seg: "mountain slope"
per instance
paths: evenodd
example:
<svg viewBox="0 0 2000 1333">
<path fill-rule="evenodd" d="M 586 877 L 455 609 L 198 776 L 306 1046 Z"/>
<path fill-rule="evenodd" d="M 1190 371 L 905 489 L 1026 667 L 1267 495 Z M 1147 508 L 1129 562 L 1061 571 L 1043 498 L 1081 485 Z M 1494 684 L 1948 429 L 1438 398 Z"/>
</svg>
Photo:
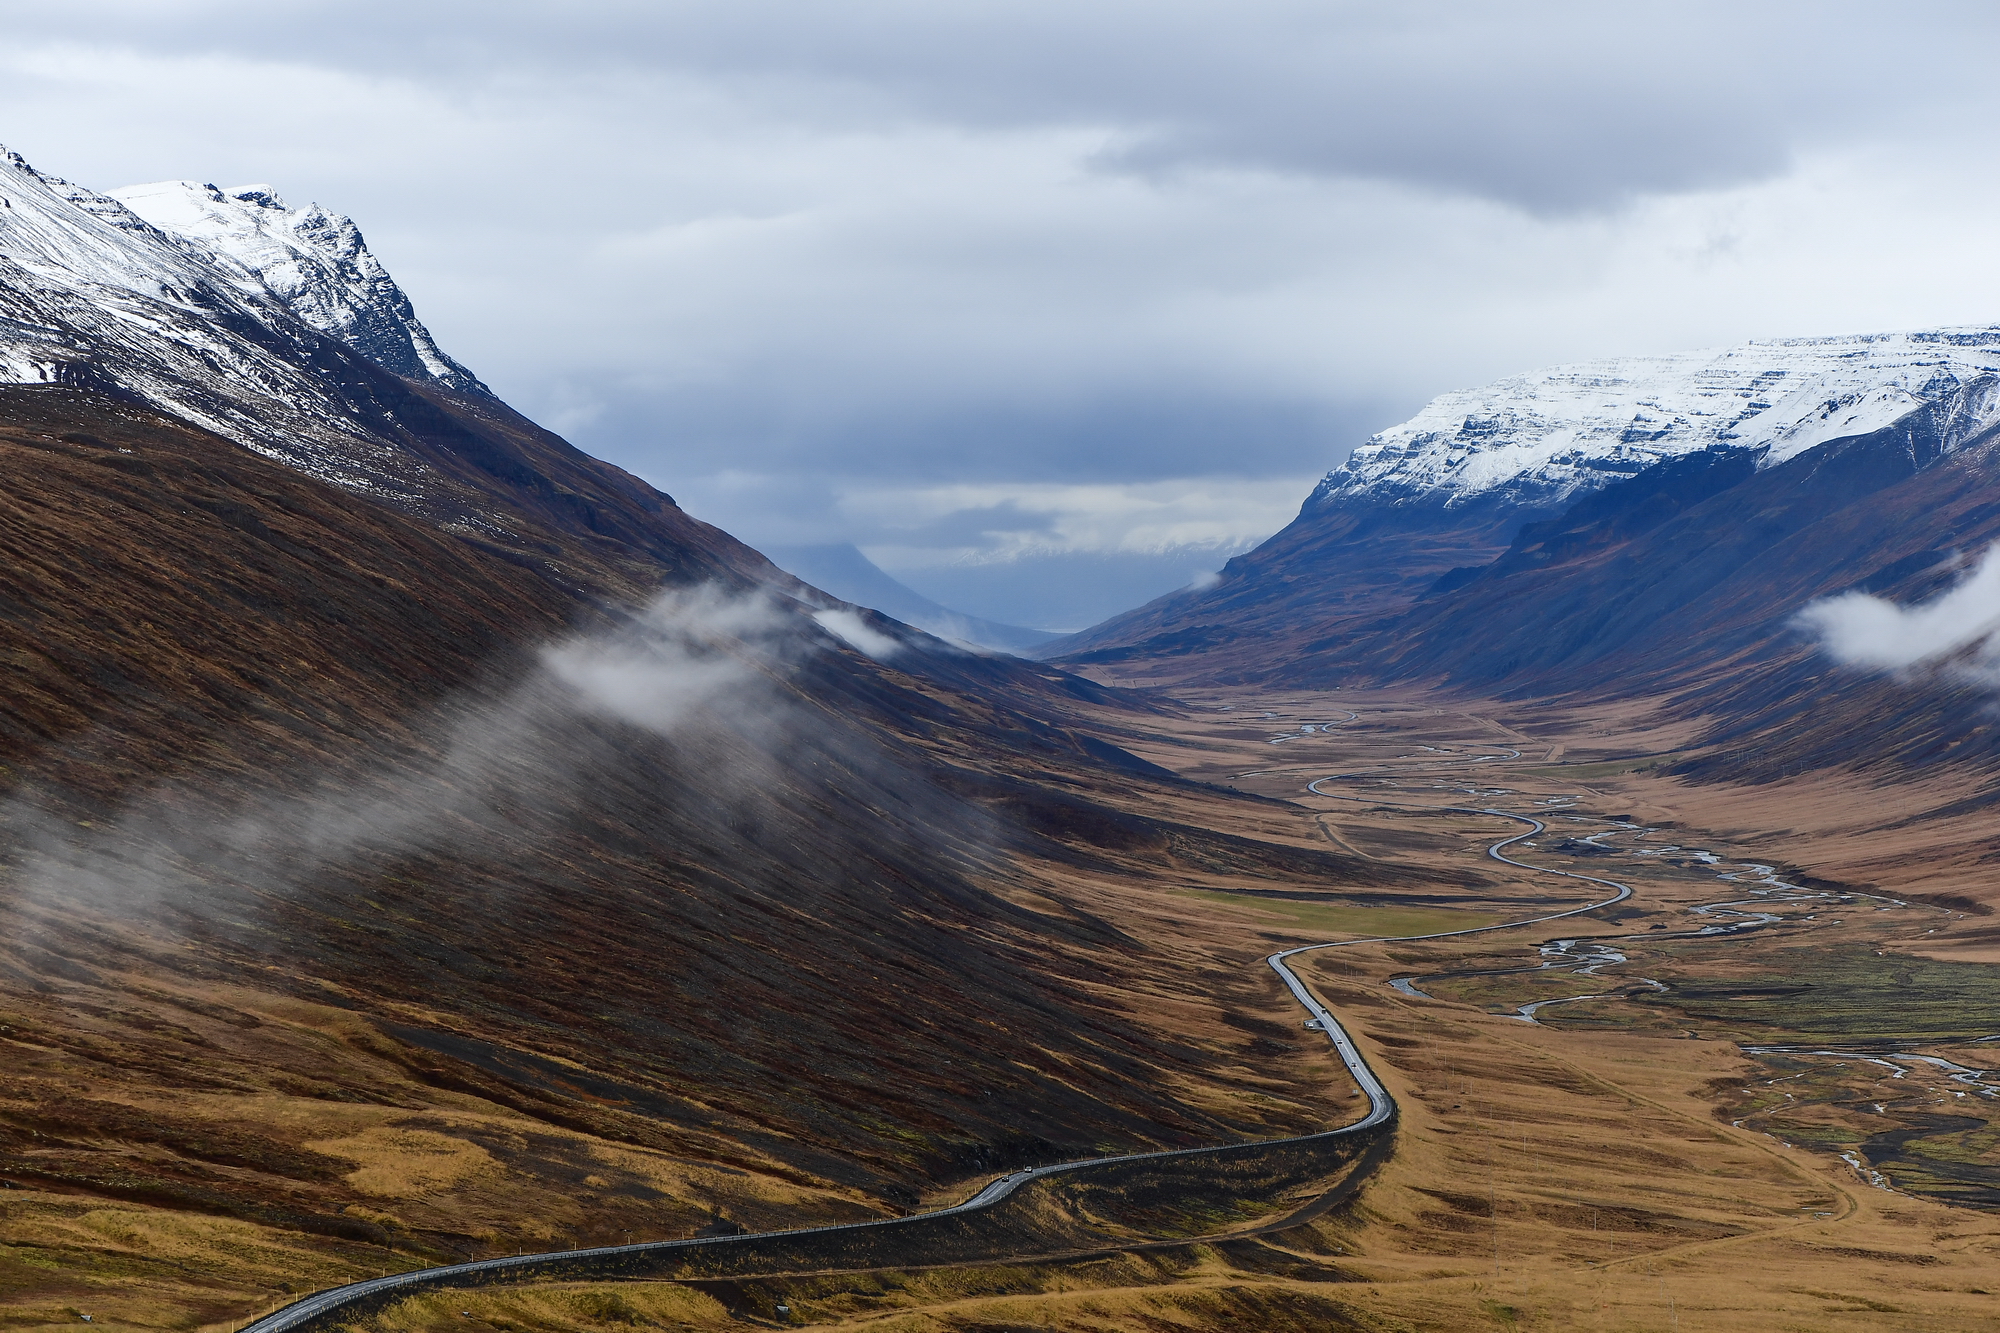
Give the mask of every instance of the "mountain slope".
<svg viewBox="0 0 2000 1333">
<path fill-rule="evenodd" d="M 2000 771 L 2000 749 L 1983 688 L 1947 670 L 1887 675 L 1836 667 L 1793 622 L 1799 609 L 1820 598 L 1857 590 L 1905 603 L 1924 601 L 1960 578 L 1964 559 L 2000 539 L 2000 504 L 1994 500 L 2000 424 L 1960 439 L 1945 403 L 1865 435 L 1839 440 L 1760 472 L 1741 454 L 1718 452 L 1671 461 L 1575 506 L 1558 520 L 1526 527 L 1510 551 L 1350 645 L 1348 669 L 1379 678 L 1430 679 L 1477 691 L 1539 696 L 1658 697 L 1669 714 L 1710 719 L 1689 774 L 1757 781 L 1836 766 L 1891 781 L 1946 763 L 1963 775 Z"/>
<path fill-rule="evenodd" d="M 1403 611 L 1452 571 L 1478 569 L 1508 550 L 1523 525 L 1551 518 L 1598 491 L 1676 458 L 1716 452 L 1742 455 L 1755 468 L 1775 468 L 1836 440 L 1933 417 L 1946 449 L 2000 419 L 2000 329 L 1981 328 L 1761 342 L 1727 350 L 1561 367 L 1438 398 L 1413 420 L 1371 438 L 1320 483 L 1292 524 L 1254 551 L 1230 561 L 1213 587 L 1176 593 L 1041 650 L 1048 659 L 1084 665 L 1120 663 L 1120 674 L 1220 680 L 1328 678 L 1331 659 L 1376 623 Z"/>
<path fill-rule="evenodd" d="M 1984 679 L 1941 662 L 1892 674 L 1837 665 L 1796 622 L 1799 610 L 1820 599 L 1858 590 L 1908 606 L 1932 598 L 1962 577 L 1967 561 L 2000 539 L 2000 375 L 1961 381 L 1885 426 L 1792 451 L 1721 444 L 1668 457 L 1632 477 L 1587 492 L 1553 517 L 1521 521 L 1503 549 L 1497 524 L 1455 550 L 1467 561 L 1423 582 L 1453 551 L 1450 528 L 1425 534 L 1441 544 L 1429 560 L 1403 559 L 1395 585 L 1381 578 L 1359 595 L 1293 585 L 1286 600 L 1262 600 L 1281 579 L 1299 577 L 1299 533 L 1268 543 L 1246 575 L 1207 598 L 1197 630 L 1068 659 L 1117 663 L 1118 674 L 1177 669 L 1187 678 L 1242 676 L 1306 687 L 1416 683 L 1472 697 L 1546 701 L 1581 711 L 1639 703 L 1664 722 L 1700 723 L 1668 772 L 1703 781 L 1764 783 L 1837 770 L 1876 784 L 1935 777 L 1969 807 L 1944 806 L 1924 818 L 1947 820 L 1981 805 L 2000 777 L 2000 740 Z M 1316 531 L 1341 534 L 1355 562 L 1418 546 L 1385 503 L 1371 521 L 1323 522 Z M 1261 650 L 1281 649 L 1250 672 L 1239 626 Z M 1282 618 L 1303 606 L 1318 619 L 1316 636 Z"/>
<path fill-rule="evenodd" d="M 1246 1071 L 1281 1070 L 1294 1048 L 1231 1016 L 1263 987 L 1142 945 L 1073 901 L 1088 876 L 1137 884 L 1260 881 L 1400 889 L 1428 881 L 1385 862 L 1222 834 L 1150 812 L 1191 799 L 1264 818 L 1269 804 L 1189 787 L 1104 739 L 1144 724 L 1150 706 L 1049 668 L 969 653 L 807 587 L 629 475 L 582 454 L 480 391 L 398 371 L 294 313 L 269 274 L 155 227 L 115 201 L 39 174 L 12 158 L 0 211 L 0 345 L 15 383 L 0 387 L 0 451 L 14 480 L 0 501 L 1 829 L 0 1034 L 14 1060 L 0 1079 L 0 1172 L 37 1209 L 69 1197 L 225 1215 L 429 1255 L 488 1253 L 534 1235 L 603 1238 L 605 1226 L 692 1232 L 722 1210 L 771 1222 L 877 1214 L 992 1166 L 1116 1147 L 1213 1141 L 1321 1124 L 1329 1108 L 1287 1095 L 1226 1092 Z M 426 1175 L 440 1156 L 490 1163 L 462 1175 Z"/>
<path fill-rule="evenodd" d="M 49 1052 L 0 1089 L 0 1175 L 121 1199 L 195 1198 L 251 1218 L 310 1199 L 262 1178 L 218 1180 L 72 1123 L 45 1143 L 4 1123 L 65 1084 L 114 1101 L 194 1089 L 251 1100 L 290 1088 L 338 1101 L 374 1094 L 356 1071 L 170 1063 L 142 1022 L 83 1039 L 64 1025 L 64 1004 L 117 1015 L 150 993 L 259 1012 L 284 998 L 338 1006 L 366 1025 L 354 1058 L 387 1059 L 437 1096 L 468 1094 L 549 1125 L 847 1198 L 851 1216 L 979 1167 L 1124 1143 L 1191 1143 L 1262 1131 L 1267 1121 L 1229 1119 L 1178 1092 L 1255 1053 L 1130 1022 L 1123 1009 L 1160 963 L 1104 922 L 1065 906 L 1049 867 L 1123 862 L 1185 875 L 1184 854 L 1362 886 L 1424 882 L 1391 866 L 1250 844 L 1123 813 L 1080 792 L 1153 804 L 1161 778 L 1058 723 L 943 684 L 913 655 L 909 673 L 880 665 L 816 631 L 808 606 L 774 604 L 747 637 L 740 616 L 672 623 L 651 699 L 674 699 L 700 663 L 730 662 L 724 700 L 668 727 L 582 703 L 533 648 L 565 634 L 580 605 L 538 572 L 128 404 L 48 387 L 7 391 L 0 445 L 22 480 L 1 505 L 9 725 L 0 738 L 12 799 L 0 810 L 14 861 L 4 883 L 6 1005 Z M 645 647 L 615 618 L 568 648 L 631 686 Z M 1316 1123 L 1316 1112 L 1267 1103 L 1276 1126 Z M 336 1229 L 343 1194 L 320 1192 L 315 1222 Z M 440 1234 L 427 1243 L 477 1253 L 473 1236 Z M 723 657 L 673 655 L 699 639 Z M 69 1123 L 43 1108 L 43 1134 Z"/>
</svg>

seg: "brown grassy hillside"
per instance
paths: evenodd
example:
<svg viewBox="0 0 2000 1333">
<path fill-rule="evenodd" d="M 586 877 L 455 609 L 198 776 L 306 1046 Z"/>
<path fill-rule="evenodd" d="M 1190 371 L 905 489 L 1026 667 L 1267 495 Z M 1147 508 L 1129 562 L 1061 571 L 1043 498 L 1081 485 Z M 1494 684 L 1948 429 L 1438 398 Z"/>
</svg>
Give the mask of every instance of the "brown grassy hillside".
<svg viewBox="0 0 2000 1333">
<path fill-rule="evenodd" d="M 1241 974 L 1163 952 L 1072 900 L 1077 877 L 1374 886 L 1416 883 L 1399 868 L 1150 814 L 1185 787 L 1080 729 L 1079 700 L 1098 700 L 1097 733 L 1143 732 L 1151 714 L 1048 668 L 915 648 L 878 664 L 816 631 L 784 583 L 765 595 L 775 638 L 698 644 L 734 674 L 686 720 L 664 729 L 581 704 L 541 666 L 540 646 L 642 641 L 639 572 L 744 596 L 762 559 L 672 509 L 643 542 L 585 524 L 574 533 L 503 485 L 482 494 L 510 535 L 468 534 L 315 481 L 192 428 L 90 393 L 51 388 L 0 394 L 0 451 L 11 481 L 0 501 L 0 647 L 10 667 L 0 717 L 9 859 L 0 899 L 0 1180 L 15 1242 L 54 1248 L 78 1282 L 162 1281 L 158 1318 L 172 1324 L 318 1271 L 555 1243 L 869 1214 L 1003 1165 L 1124 1147 L 1219 1141 L 1322 1124 L 1327 1108 L 1294 1097 L 1230 1092 L 1250 1072 L 1278 1087 L 1295 1047 L 1228 1019 L 1247 994 Z M 32 1263 L 0 1275 L 1 1290 L 39 1301 L 55 1288 Z M 125 1268 L 131 1255 L 171 1253 L 180 1269 Z M 1255 824 L 1267 805 L 1208 791 Z"/>
</svg>

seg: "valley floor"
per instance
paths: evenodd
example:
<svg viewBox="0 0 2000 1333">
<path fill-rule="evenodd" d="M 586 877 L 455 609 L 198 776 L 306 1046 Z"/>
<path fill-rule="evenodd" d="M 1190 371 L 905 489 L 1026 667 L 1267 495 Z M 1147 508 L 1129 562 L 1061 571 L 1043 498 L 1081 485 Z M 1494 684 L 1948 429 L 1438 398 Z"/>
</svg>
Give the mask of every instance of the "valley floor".
<svg viewBox="0 0 2000 1333">
<path fill-rule="evenodd" d="M 1192 778 L 1273 798 L 1251 810 L 1187 786 L 1134 813 L 1252 837 L 1426 872 L 1428 889 L 1383 891 L 1284 877 L 1197 848 L 1150 876 L 1086 861 L 1013 888 L 1021 903 L 1108 920 L 1159 959 L 1153 983 L 1105 987 L 1134 1024 L 1207 1034 L 1217 1021 L 1207 988 L 1258 1056 L 1182 1096 L 1230 1119 L 1331 1127 L 1360 1115 L 1361 1098 L 1260 960 L 1274 950 L 1319 940 L 1436 934 L 1541 915 L 1603 896 L 1553 869 L 1629 884 L 1627 902 L 1568 921 L 1445 938 L 1357 944 L 1302 956 L 1296 966 L 1354 1035 L 1402 1108 L 1394 1152 L 1346 1205 L 1274 1233 L 1265 1228 L 1309 1199 L 1271 1198 L 1255 1213 L 1168 1226 L 1173 1243 L 1063 1259 L 707 1281 L 532 1285 L 413 1297 L 367 1321 L 382 1332 L 774 1325 L 930 1329 L 2000 1329 L 2000 987 L 1974 865 L 1991 832 L 1962 817 L 1911 824 L 1902 805 L 1933 809 L 1952 794 L 1876 793 L 1858 786 L 1729 791 L 1687 786 L 1652 772 L 1688 735 L 1557 713 L 1392 691 L 1188 696 L 1178 717 L 1116 724 L 1121 745 Z M 477 1101 L 397 1108 L 414 1094 L 385 1063 L 375 1105 L 272 1099 L 264 1114 L 317 1116 L 309 1149 L 377 1194 L 384 1214 L 481 1210 L 495 1236 L 527 1247 L 595 1210 L 633 1210 L 633 1181 L 708 1199 L 756 1227 L 879 1208 L 779 1179 L 586 1142 L 531 1144 L 503 1109 Z M 0 1197 L 0 1318 L 10 1326 L 229 1327 L 294 1291 L 417 1261 L 371 1242 L 30 1188 Z M 364 1061 L 369 1047 L 338 1008 L 262 1003 L 265 1059 Z M 543 1169 L 538 1193 L 503 1187 L 520 1160 L 574 1159 L 574 1180 Z M 1521 828 L 1485 810 L 1524 814 L 1546 826 L 1496 861 L 1486 849 Z M 925 1204 L 961 1199 L 991 1172 L 937 1181 Z"/>
</svg>

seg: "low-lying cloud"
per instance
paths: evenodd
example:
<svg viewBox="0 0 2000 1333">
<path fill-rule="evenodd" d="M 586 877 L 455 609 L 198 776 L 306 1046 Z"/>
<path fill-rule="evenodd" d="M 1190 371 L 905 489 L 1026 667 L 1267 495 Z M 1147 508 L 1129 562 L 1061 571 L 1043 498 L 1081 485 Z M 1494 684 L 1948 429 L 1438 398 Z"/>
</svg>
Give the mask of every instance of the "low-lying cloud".
<svg viewBox="0 0 2000 1333">
<path fill-rule="evenodd" d="M 858 652 L 878 661 L 885 661 L 897 654 L 904 646 L 900 641 L 869 626 L 857 612 L 843 608 L 834 608 L 816 612 L 813 618 L 817 624 Z"/>
<path fill-rule="evenodd" d="M 546 649 L 522 679 L 499 691 L 462 698 L 416 729 L 428 739 L 425 753 L 377 761 L 357 774 L 270 774 L 266 795 L 235 798 L 218 810 L 186 788 L 168 785 L 140 796 L 114 822 L 79 826 L 25 796 L 0 809 L 0 828 L 10 834 L 14 908 L 62 913 L 83 905 L 123 914 L 163 905 L 223 925 L 244 915 L 255 901 L 288 897 L 328 874 L 420 855 L 480 855 L 551 833 L 586 799 L 589 784 L 630 745 L 616 724 L 639 728 L 688 751 L 703 772 L 703 799 L 735 804 L 760 799 L 763 773 L 747 771 L 780 759 L 797 728 L 796 699 L 778 687 L 781 672 L 832 645 L 802 612 L 765 593 L 739 594 L 708 587 L 668 592 L 619 627 L 578 636 Z"/>
<path fill-rule="evenodd" d="M 572 692 L 577 706 L 668 736 L 697 715 L 726 704 L 730 712 L 741 712 L 762 683 L 762 667 L 803 650 L 795 641 L 799 626 L 769 597 L 735 595 L 707 586 L 664 594 L 620 633 L 578 638 L 544 651 L 541 661 L 550 678 Z"/>
<path fill-rule="evenodd" d="M 1822 647 L 1841 664 L 1878 670 L 1897 671 L 1932 667 L 1968 675 L 1990 682 L 2000 682 L 2000 646 L 1993 639 L 2000 626 L 2000 542 L 1988 548 L 1966 576 L 1946 592 L 1929 601 L 1906 606 L 1862 592 L 1850 592 L 1812 603 L 1799 613 L 1797 622 L 1817 636 Z"/>
</svg>

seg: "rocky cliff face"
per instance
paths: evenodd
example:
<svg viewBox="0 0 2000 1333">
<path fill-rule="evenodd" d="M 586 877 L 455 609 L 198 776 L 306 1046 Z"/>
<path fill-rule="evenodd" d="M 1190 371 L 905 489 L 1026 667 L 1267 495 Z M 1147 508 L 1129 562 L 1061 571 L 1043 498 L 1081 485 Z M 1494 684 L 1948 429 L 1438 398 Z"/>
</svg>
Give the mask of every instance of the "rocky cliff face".
<svg viewBox="0 0 2000 1333">
<path fill-rule="evenodd" d="M 416 478 L 350 410 L 334 380 L 345 378 L 345 349 L 298 319 L 252 272 L 155 228 L 116 200 L 39 172 L 9 151 L 0 157 L 0 383 L 65 383 L 115 390 L 306 471 L 349 486 L 410 490 Z"/>
</svg>

